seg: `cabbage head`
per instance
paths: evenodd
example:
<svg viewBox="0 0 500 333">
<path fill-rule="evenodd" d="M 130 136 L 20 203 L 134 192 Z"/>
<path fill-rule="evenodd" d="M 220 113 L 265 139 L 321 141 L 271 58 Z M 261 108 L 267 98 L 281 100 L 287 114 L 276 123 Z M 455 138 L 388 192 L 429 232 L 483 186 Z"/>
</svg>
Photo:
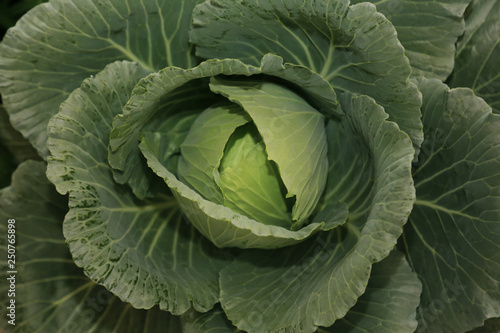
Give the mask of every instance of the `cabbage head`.
<svg viewBox="0 0 500 333">
<path fill-rule="evenodd" d="M 1 279 L 16 275 L 15 304 L 0 321 L 5 332 L 252 332 L 256 333 L 369 332 L 495 332 L 500 324 L 500 133 L 500 3 L 495 0 L 376 1 L 344 0 L 50 0 L 31 9 L 8 31 L 0 44 L 1 141 L 0 154 L 6 162 L 0 181 L 8 185 L 0 191 L 0 232 L 15 235 L 2 238 Z M 4 309 L 12 304 L 11 285 L 1 286 L 9 298 L 2 302 Z M 15 247 L 15 262 L 6 261 L 10 245 Z"/>
</svg>

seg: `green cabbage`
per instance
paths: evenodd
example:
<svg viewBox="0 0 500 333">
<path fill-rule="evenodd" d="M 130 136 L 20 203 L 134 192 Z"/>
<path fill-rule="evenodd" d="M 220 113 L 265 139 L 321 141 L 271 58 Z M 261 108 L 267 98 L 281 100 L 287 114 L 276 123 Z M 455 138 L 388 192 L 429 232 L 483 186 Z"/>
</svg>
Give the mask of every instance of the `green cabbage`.
<svg viewBox="0 0 500 333">
<path fill-rule="evenodd" d="M 496 332 L 500 315 L 500 124 L 499 112 L 500 6 L 496 0 L 377 1 L 299 0 L 51 0 L 28 11 L 0 42 L 0 91 L 7 116 L 0 117 L 2 170 L 0 197 L 1 280 L 16 276 L 15 308 L 0 320 L 0 330 L 8 332 L 307 332 Z M 11 284 L 2 284 L 4 309 L 12 304 Z M 15 264 L 8 257 L 8 244 L 16 246 Z M 6 221 L 15 221 L 15 234 Z"/>
</svg>

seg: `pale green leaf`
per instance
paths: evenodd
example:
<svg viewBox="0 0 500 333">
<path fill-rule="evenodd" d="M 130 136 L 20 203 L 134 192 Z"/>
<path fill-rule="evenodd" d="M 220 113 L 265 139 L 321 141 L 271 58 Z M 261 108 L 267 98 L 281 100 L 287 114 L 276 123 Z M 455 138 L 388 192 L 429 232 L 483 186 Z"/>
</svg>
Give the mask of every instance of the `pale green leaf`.
<svg viewBox="0 0 500 333">
<path fill-rule="evenodd" d="M 145 73 L 139 65 L 126 62 L 118 62 L 110 65 L 93 79 L 88 79 L 62 104 L 60 112 L 50 121 L 48 147 L 51 152 L 47 174 L 60 193 L 69 193 L 70 212 L 66 215 L 63 228 L 65 236 L 76 264 L 95 282 L 103 285 L 121 299 L 130 303 L 137 308 L 150 308 L 157 303 L 161 309 L 177 314 L 187 311 L 191 306 L 200 311 L 208 311 L 218 300 L 218 272 L 226 263 L 226 257 L 218 251 L 191 226 L 184 221 L 177 204 L 166 186 L 158 186 L 156 196 L 148 200 L 138 201 L 129 188 L 115 183 L 108 161 L 107 147 L 113 118 L 120 113 L 134 86 Z"/>
<path fill-rule="evenodd" d="M 325 127 L 325 118 L 302 98 L 291 90 L 276 83 L 250 80 L 226 80 L 213 78 L 209 86 L 213 92 L 221 94 L 233 102 L 242 106 L 252 119 L 264 141 L 268 158 L 276 163 L 287 191 L 286 198 L 296 197 L 291 216 L 298 226 L 302 225 L 315 208 L 323 192 L 326 181 L 328 163 L 326 155 L 327 149 Z"/>
<path fill-rule="evenodd" d="M 11 117 L 14 127 L 26 136 L 43 157 L 47 156 L 46 142 L 47 138 L 46 127 L 51 116 L 58 112 L 60 103 L 64 101 L 74 89 L 78 88 L 84 78 L 94 75 L 108 64 L 118 60 L 129 60 L 137 62 L 150 71 L 173 65 L 187 68 L 197 64 L 188 40 L 188 29 L 191 22 L 192 9 L 197 4 L 196 0 L 171 1 L 167 0 L 118 1 L 106 0 L 53 0 L 34 8 L 22 17 L 15 26 L 9 30 L 0 45 L 0 90 L 4 104 Z"/>
<path fill-rule="evenodd" d="M 180 324 L 179 319 L 164 311 L 160 311 L 157 307 L 148 311 L 135 309 L 102 287 L 92 282 L 74 263 L 62 232 L 62 222 L 67 211 L 67 199 L 59 194 L 45 176 L 46 167 L 42 162 L 26 161 L 14 172 L 12 185 L 0 192 L 0 218 L 4 221 L 15 218 L 16 242 L 16 325 L 12 326 L 5 321 L 11 319 L 3 315 L 0 321 L 0 327 L 6 332 L 115 332 L 133 333 L 138 331 L 146 333 L 156 333 L 166 329 L 170 332 L 179 332 Z M 0 239 L 2 257 L 6 258 L 7 244 L 3 244 L 7 238 Z M 1 272 L 2 281 L 6 280 L 5 272 L 9 270 L 2 259 Z M 7 297 L 9 284 L 1 283 L 0 292 Z M 7 235 L 7 223 L 1 223 L 0 228 L 2 234 Z M 10 298 L 3 297 L 1 306 L 6 308 Z"/>
<path fill-rule="evenodd" d="M 352 172 L 366 173 L 367 177 L 349 178 L 347 183 L 332 187 L 332 192 L 327 190 L 327 199 L 321 204 L 342 201 L 349 206 L 349 218 L 345 224 L 329 232 L 324 232 L 295 246 L 270 251 L 248 250 L 236 258 L 234 262 L 221 271 L 221 304 L 230 321 L 240 329 L 250 332 L 314 332 L 317 326 L 329 327 L 338 319 L 343 317 L 365 290 L 373 263 L 384 259 L 395 245 L 410 212 L 415 198 L 411 172 L 411 164 L 414 154 L 411 142 L 406 134 L 393 123 L 386 120 L 388 116 L 371 98 L 344 93 L 339 95 L 340 104 L 346 116 L 342 122 L 331 120 L 327 127 L 330 153 L 336 167 L 329 174 L 335 181 Z M 368 156 L 370 161 L 363 168 L 351 170 L 360 161 L 368 161 Z M 354 150 L 339 148 L 352 146 Z M 357 142 L 353 145 L 345 142 Z"/>
<path fill-rule="evenodd" d="M 302 96 L 316 109 L 322 113 L 326 117 L 338 119 L 342 118 L 343 113 L 338 104 L 336 93 L 332 87 L 322 76 L 315 72 L 304 66 L 298 65 L 291 63 L 283 63 L 283 58 L 277 56 L 267 52 L 261 60 L 261 69 L 263 73 L 282 79 L 281 83 L 285 83 L 301 93 Z"/>
<path fill-rule="evenodd" d="M 398 123 L 402 130 L 408 133 L 416 149 L 421 143 L 423 138 L 420 114 L 421 97 L 416 87 L 409 81 L 411 67 L 392 25 L 383 15 L 377 12 L 372 4 L 366 3 L 349 6 L 349 0 L 335 0 L 331 1 L 317 0 L 306 1 L 252 0 L 244 1 L 222 0 L 213 1 L 209 0 L 195 7 L 193 26 L 190 33 L 190 39 L 196 46 L 197 55 L 206 58 L 236 58 L 253 65 L 257 65 L 264 54 L 272 52 L 282 57 L 288 62 L 308 67 L 328 81 L 336 89 L 370 96 L 383 106 L 392 120 Z"/>
<path fill-rule="evenodd" d="M 345 204 L 339 203 L 325 207 L 322 211 L 312 218 L 312 223 L 296 232 L 277 226 L 264 224 L 249 218 L 226 207 L 207 200 L 176 178 L 166 167 L 169 156 L 165 152 L 165 142 L 160 133 L 150 133 L 143 136 L 140 148 L 147 160 L 150 168 L 159 176 L 163 178 L 175 196 L 181 208 L 188 219 L 201 233 L 219 247 L 261 248 L 270 249 L 278 248 L 299 243 L 317 232 L 334 228 L 346 222 L 347 210 Z M 328 211 L 327 215 L 323 211 Z"/>
<path fill-rule="evenodd" d="M 484 319 L 500 316 L 500 115 L 492 114 L 491 109 L 484 100 L 474 95 L 470 89 L 462 88 L 450 89 L 438 80 L 423 80 L 418 83 L 424 97 L 423 116 L 425 139 L 419 161 L 415 166 L 414 176 L 417 199 L 404 233 L 404 244 L 409 262 L 423 283 L 423 291 L 418 312 L 419 332 L 462 332 L 482 325 Z"/>
<path fill-rule="evenodd" d="M 281 179 L 278 169 L 274 163 L 268 159 L 265 146 L 254 124 L 249 124 L 236 130 L 227 143 L 226 150 L 219 169 L 220 175 L 219 185 L 222 191 L 224 200 L 223 205 L 230 208 L 234 211 L 249 217 L 257 221 L 265 224 L 281 226 L 285 228 L 290 228 L 292 220 L 289 208 L 285 199 L 286 190 Z"/>
<path fill-rule="evenodd" d="M 228 102 L 223 104 L 210 107 L 202 112 L 196 119 L 191 127 L 187 136 L 180 146 L 180 155 L 178 165 L 178 175 L 180 180 L 193 188 L 205 198 L 221 205 L 223 201 L 222 193 L 216 181 L 215 175 L 222 159 L 225 146 L 230 137 L 234 132 L 236 128 L 250 121 L 249 117 L 245 113 L 238 105 Z"/>
<path fill-rule="evenodd" d="M 455 68 L 449 83 L 451 87 L 468 87 L 472 89 L 476 95 L 483 98 L 492 108 L 494 113 L 500 113 L 500 11 L 500 2 L 495 0 L 474 0 L 467 12 L 466 25 L 465 34 L 457 45 L 456 63 Z"/>
</svg>

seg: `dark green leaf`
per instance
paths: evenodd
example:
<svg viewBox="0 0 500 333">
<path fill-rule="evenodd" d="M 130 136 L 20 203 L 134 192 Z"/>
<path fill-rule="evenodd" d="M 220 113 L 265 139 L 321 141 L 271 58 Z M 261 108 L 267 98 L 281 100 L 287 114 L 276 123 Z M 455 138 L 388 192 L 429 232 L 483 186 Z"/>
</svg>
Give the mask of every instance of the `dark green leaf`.
<svg viewBox="0 0 500 333">
<path fill-rule="evenodd" d="M 0 89 L 5 107 L 9 113 L 14 127 L 26 136 L 43 157 L 47 157 L 46 141 L 47 137 L 46 127 L 51 116 L 58 112 L 60 103 L 64 101 L 74 89 L 78 88 L 84 78 L 94 75 L 110 63 L 117 60 L 129 60 L 137 62 L 144 68 L 151 71 L 172 65 L 184 67 L 191 67 L 196 64 L 188 39 L 188 30 L 191 20 L 192 9 L 198 1 L 194 0 L 173 1 L 163 0 L 120 1 L 104 0 L 54 0 L 36 7 L 20 19 L 15 27 L 9 30 L 0 45 Z"/>
<path fill-rule="evenodd" d="M 468 10 L 465 33 L 458 45 L 457 49 L 455 69 L 450 81 L 450 87 L 468 87 L 472 89 L 476 95 L 483 98 L 492 108 L 494 113 L 500 113 L 500 6 L 500 2 L 496 0 L 474 0 Z"/>
<path fill-rule="evenodd" d="M 500 316 L 500 203 L 500 116 L 493 114 L 489 106 L 469 89 L 461 88 L 451 90 L 438 80 L 422 80 L 418 83 L 424 97 L 423 116 L 425 140 L 414 174 L 417 199 L 404 233 L 404 244 L 409 263 L 419 276 L 423 284 L 423 291 L 418 312 L 419 327 L 418 332 L 462 332 L 481 325 L 485 319 Z"/>
<path fill-rule="evenodd" d="M 135 333 L 180 332 L 179 319 L 164 311 L 160 311 L 157 307 L 148 311 L 135 309 L 102 287 L 92 282 L 74 263 L 62 232 L 62 222 L 67 209 L 67 199 L 57 193 L 52 184 L 46 179 L 44 162 L 27 161 L 20 165 L 14 174 L 12 185 L 0 192 L 0 233 L 7 235 L 7 219 L 15 219 L 16 241 L 16 296 L 14 297 L 16 306 L 16 325 L 12 326 L 6 322 L 9 318 L 4 315 L 0 320 L 0 327 L 6 332 L 96 332 L 109 333 L 114 332 Z M 2 295 L 2 307 L 7 307 L 9 284 L 3 282 L 7 277 L 4 272 L 13 269 L 7 268 L 5 260 L 7 247 L 6 237 L 0 237 L 2 259 L 0 276 L 2 280 L 0 291 Z"/>
<path fill-rule="evenodd" d="M 30 159 L 36 160 L 40 160 L 40 156 L 38 155 L 36 151 L 31 145 L 19 132 L 14 129 L 10 123 L 8 114 L 2 106 L 0 106 L 0 139 L 3 144 L 9 151 L 12 155 L 12 163 L 19 164 L 24 161 Z"/>
<path fill-rule="evenodd" d="M 324 333 L 333 332 L 352 333 L 413 333 L 417 327 L 416 313 L 422 286 L 416 275 L 411 269 L 402 253 L 393 250 L 390 255 L 379 263 L 373 265 L 366 291 L 358 300 L 355 306 L 351 308 L 345 317 L 337 321 L 330 328 L 320 328 L 317 332 Z"/>
<path fill-rule="evenodd" d="M 75 261 L 93 281 L 103 285 L 122 300 L 130 302 L 136 308 L 149 308 L 158 303 L 161 309 L 177 314 L 187 311 L 193 305 L 198 311 L 208 311 L 218 300 L 218 272 L 226 263 L 226 259 L 191 226 L 185 223 L 176 203 L 166 186 L 158 186 L 158 193 L 154 198 L 139 202 L 129 188 L 115 183 L 108 161 L 107 147 L 113 118 L 121 111 L 133 88 L 145 72 L 138 64 L 126 62 L 118 62 L 110 65 L 93 79 L 87 79 L 61 107 L 60 112 L 50 121 L 48 146 L 51 153 L 47 175 L 61 193 L 69 193 L 69 210 L 64 223 L 64 233 Z"/>
<path fill-rule="evenodd" d="M 463 15 L 466 8 L 472 0 L 441 0 L 425 1 L 403 0 L 368 0 L 376 5 L 378 11 L 385 15 L 394 26 L 397 32 L 397 37 L 405 49 L 405 55 L 409 58 L 413 76 L 424 76 L 428 78 L 436 78 L 443 81 L 449 76 L 453 69 L 456 49 L 455 44 L 464 31 L 464 24 Z M 351 3 L 365 2 L 366 0 L 351 0 Z"/>
<path fill-rule="evenodd" d="M 349 7 L 349 0 L 314 0 L 308 1 L 250 0 L 244 1 L 222 0 L 213 1 L 207 0 L 195 8 L 193 29 L 190 34 L 191 41 L 196 44 L 196 53 L 203 58 L 235 58 L 256 66 L 264 54 L 272 52 L 282 57 L 288 62 L 308 67 L 328 81 L 336 89 L 370 96 L 383 106 L 393 121 L 397 122 L 401 129 L 408 133 L 416 149 L 423 141 L 420 113 L 421 97 L 417 89 L 409 80 L 411 67 L 392 25 L 383 15 L 377 12 L 372 4 L 364 3 Z"/>
<path fill-rule="evenodd" d="M 500 318 L 492 318 L 485 321 L 484 325 L 471 331 L 467 332 L 468 333 L 496 333 L 500 332 Z"/>
<path fill-rule="evenodd" d="M 237 333 L 242 332 L 235 327 L 230 323 L 225 315 L 224 311 L 218 306 L 214 308 L 214 309 L 207 313 L 203 314 L 193 311 L 191 311 L 183 315 L 181 319 L 183 324 L 183 333 Z"/>
<path fill-rule="evenodd" d="M 14 170 L 17 164 L 14 162 L 14 158 L 7 148 L 3 144 L 0 140 L 0 189 L 4 187 L 9 185 L 11 180 L 11 174 Z"/>
</svg>

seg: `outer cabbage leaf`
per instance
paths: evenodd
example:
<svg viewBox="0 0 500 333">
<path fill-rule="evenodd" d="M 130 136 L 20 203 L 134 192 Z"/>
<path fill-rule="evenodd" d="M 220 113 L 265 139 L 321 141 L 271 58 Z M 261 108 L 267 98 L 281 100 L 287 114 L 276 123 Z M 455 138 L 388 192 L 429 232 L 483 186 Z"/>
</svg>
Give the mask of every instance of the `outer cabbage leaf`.
<svg viewBox="0 0 500 333">
<path fill-rule="evenodd" d="M 416 312 L 419 301 L 419 297 L 422 290 L 422 286 L 416 275 L 411 269 L 403 254 L 394 250 L 388 257 L 373 266 L 365 293 L 361 295 L 354 307 L 350 309 L 345 317 L 337 321 L 330 328 L 319 328 L 317 332 L 322 333 L 334 332 L 351 333 L 413 333 L 417 327 Z"/>
<path fill-rule="evenodd" d="M 316 332 L 323 333 L 333 332 L 352 333 L 356 332 L 385 333 L 409 333 L 414 332 L 417 326 L 416 315 L 416 309 L 418 305 L 421 291 L 421 284 L 416 275 L 411 269 L 403 254 L 394 250 L 390 255 L 379 263 L 374 264 L 366 291 L 358 300 L 355 306 L 351 308 L 345 317 L 338 320 L 329 328 L 320 327 Z M 223 310 L 217 307 L 207 313 L 201 314 L 193 311 L 184 315 L 182 319 L 184 333 L 204 333 L 208 332 L 219 333 L 233 333 L 240 332 L 227 318 Z M 290 280 L 295 276 L 291 275 L 285 279 Z"/>
<path fill-rule="evenodd" d="M 413 76 L 424 76 L 428 78 L 436 78 L 444 81 L 451 73 L 454 67 L 457 39 L 464 33 L 464 24 L 463 15 L 466 8 L 472 0 L 439 0 L 425 1 L 403 0 L 368 0 L 376 5 L 378 11 L 385 15 L 394 26 L 397 32 L 399 40 L 405 49 L 405 55 L 409 58 Z M 367 1 L 367 0 L 351 0 L 352 4 Z"/>
<path fill-rule="evenodd" d="M 500 331 L 500 318 L 492 318 L 485 321 L 484 326 L 478 328 L 468 332 L 466 333 L 496 333 Z"/>
<path fill-rule="evenodd" d="M 62 105 L 60 112 L 50 121 L 48 147 L 52 154 L 49 160 L 47 175 L 61 194 L 69 193 L 69 212 L 64 220 L 63 230 L 76 264 L 95 282 L 103 285 L 113 293 L 136 308 L 149 308 L 158 303 L 161 309 L 177 314 L 187 311 L 191 306 L 200 311 L 208 311 L 219 299 L 218 272 L 226 263 L 226 255 L 219 252 L 191 226 L 184 221 L 176 203 L 166 186 L 159 186 L 157 197 L 143 201 L 138 201 L 128 187 L 115 183 L 108 161 L 107 147 L 113 118 L 120 113 L 134 86 L 146 72 L 136 63 L 118 62 L 110 65 L 94 78 L 86 80 Z"/>
<path fill-rule="evenodd" d="M 267 251 L 259 250 L 245 251 L 220 273 L 221 305 L 233 324 L 239 328 L 251 332 L 313 332 L 317 326 L 331 326 L 335 320 L 343 317 L 365 290 L 373 263 L 385 258 L 394 246 L 410 213 L 415 198 L 411 170 L 411 163 L 414 153 L 411 142 L 406 134 L 398 129 L 396 124 L 387 121 L 387 114 L 370 97 L 356 96 L 346 93 L 340 96 L 341 105 L 346 115 L 345 121 L 339 122 L 331 120 L 327 127 L 330 153 L 334 160 L 341 160 L 332 171 L 332 175 L 342 176 L 350 173 L 351 167 L 359 159 L 371 158 L 366 168 L 369 179 L 360 178 L 354 188 L 355 193 L 363 197 L 360 204 L 355 199 L 343 198 L 349 208 L 348 222 L 342 226 L 289 248 Z M 342 199 L 343 193 L 335 191 L 328 195 L 327 204 Z M 338 146 L 345 147 L 350 142 L 356 142 L 352 150 L 340 150 Z"/>
<path fill-rule="evenodd" d="M 11 0 L 7 0 L 0 3 L 0 34 L 3 38 L 7 29 L 15 25 L 16 21 L 29 10 L 38 5 L 44 2 L 46 2 L 49 0 L 23 0 L 17 1 Z"/>
<path fill-rule="evenodd" d="M 6 325 L 7 316 L 2 317 L 0 326 L 9 332 L 76 332 L 86 331 L 111 332 L 118 331 L 128 333 L 136 332 L 155 333 L 166 329 L 170 332 L 178 332 L 180 325 L 179 319 L 164 311 L 155 308 L 148 311 L 135 309 L 120 300 L 104 288 L 93 283 L 74 263 L 62 233 L 62 222 L 67 211 L 67 199 L 59 195 L 45 176 L 46 166 L 41 162 L 27 161 L 20 165 L 13 175 L 12 185 L 0 192 L 0 218 L 4 221 L 12 218 L 16 218 L 16 268 L 18 272 L 16 276 L 16 326 Z M 7 267 L 2 261 L 1 268 L 2 281 L 5 282 Z M 2 237 L 2 258 L 6 258 L 7 245 L 3 243 L 6 238 Z M 7 236 L 7 223 L 1 223 L 0 231 Z M 2 283 L 1 293 L 7 295 L 8 283 Z M 1 305 L 7 307 L 8 298 L 4 298 Z"/>
<path fill-rule="evenodd" d="M 183 315 L 181 319 L 183 324 L 182 328 L 184 333 L 241 333 L 241 331 L 232 325 L 229 321 L 225 315 L 224 311 L 218 306 L 208 312 L 203 314 L 193 311 L 187 313 Z"/>
<path fill-rule="evenodd" d="M 411 67 L 392 25 L 383 15 L 377 12 L 372 4 L 364 3 L 349 7 L 349 0 L 335 0 L 331 1 L 319 0 L 306 1 L 250 0 L 244 1 L 222 0 L 207 0 L 195 8 L 193 26 L 189 37 L 196 46 L 197 55 L 206 58 L 235 58 L 252 65 L 258 65 L 260 57 L 269 52 L 282 56 L 285 61 L 308 67 L 331 83 L 335 89 L 372 96 L 383 107 L 390 116 L 410 137 L 416 150 L 423 140 L 422 127 L 420 116 L 421 97 L 417 89 L 409 80 Z"/>
<path fill-rule="evenodd" d="M 2 106 L 0 106 L 0 138 L 1 142 L 9 151 L 12 155 L 12 162 L 19 164 L 24 161 L 29 159 L 36 160 L 40 160 L 40 156 L 38 155 L 36 151 L 30 144 L 19 132 L 14 129 L 10 123 L 8 114 Z"/>
<path fill-rule="evenodd" d="M 11 117 L 14 127 L 26 136 L 44 158 L 48 155 L 46 144 L 47 136 L 46 127 L 51 116 L 58 112 L 59 106 L 81 83 L 84 78 L 94 75 L 110 63 L 117 60 L 130 60 L 138 62 L 146 69 L 151 71 L 171 65 L 190 67 L 197 64 L 187 37 L 193 7 L 197 4 L 196 0 L 171 1 L 163 0 L 120 1 L 104 0 L 54 0 L 36 7 L 23 16 L 14 27 L 9 30 L 0 45 L 0 90 L 4 104 Z"/>
<path fill-rule="evenodd" d="M 148 168 L 138 147 L 137 143 L 143 133 L 155 132 L 173 117 L 188 110 L 194 114 L 199 113 L 219 101 L 226 99 L 209 91 L 208 78 L 219 75 L 241 75 L 248 76 L 256 74 L 266 74 L 276 78 L 286 80 L 289 84 L 293 85 L 307 97 L 309 102 L 318 110 L 329 117 L 340 118 L 342 114 L 338 107 L 336 95 L 330 84 L 307 68 L 290 64 L 283 64 L 283 59 L 277 56 L 269 54 L 262 58 L 261 67 L 249 66 L 238 60 L 209 60 L 192 69 L 184 70 L 179 68 L 171 67 L 152 74 L 140 81 L 133 91 L 130 101 L 126 104 L 123 110 L 123 115 L 115 118 L 109 146 L 109 163 L 115 169 L 115 175 L 122 174 L 118 180 L 121 184 L 127 182 L 134 190 L 136 194 L 144 194 L 152 186 L 152 182 L 147 176 Z M 172 147 L 174 154 L 178 148 Z M 275 126 L 282 126 L 278 121 Z"/>
<path fill-rule="evenodd" d="M 25 160 L 30 159 L 40 159 L 35 150 L 31 146 L 28 141 L 24 139 L 20 133 L 13 129 L 9 122 L 9 116 L 0 104 L 0 188 L 2 188 L 9 185 L 11 180 L 11 173 L 15 170 L 16 166 Z"/>
<path fill-rule="evenodd" d="M 187 80 L 179 82 L 168 82 L 168 89 L 164 86 L 160 87 L 145 86 L 143 82 L 149 82 L 159 75 L 154 73 L 140 81 L 132 94 L 131 100 L 125 106 L 122 114 L 116 117 L 113 122 L 113 129 L 110 136 L 109 153 L 109 162 L 113 169 L 115 181 L 121 184 L 126 182 L 132 188 L 135 195 L 141 199 L 151 196 L 151 191 L 157 181 L 157 176 L 151 177 L 152 173 L 145 162 L 138 148 L 138 139 L 142 132 L 160 132 L 165 133 L 174 131 L 165 140 L 171 142 L 169 149 L 174 153 L 178 151 L 180 145 L 184 140 L 198 114 L 219 101 L 220 97 L 212 94 L 208 88 L 207 83 L 202 80 Z M 160 71 L 159 73 L 167 72 L 169 78 L 173 78 L 185 70 L 175 67 Z M 129 114 L 128 109 L 141 110 L 141 115 L 136 112 Z M 153 88 L 151 92 L 145 89 Z"/>
<path fill-rule="evenodd" d="M 437 80 L 421 80 L 418 85 L 424 96 L 423 119 L 426 140 L 423 144 L 419 162 L 415 167 L 414 177 L 417 194 L 417 199 L 404 233 L 404 245 L 410 264 L 423 283 L 423 291 L 418 312 L 419 332 L 462 332 L 482 325 L 485 319 L 499 316 L 500 310 L 500 116 L 492 113 L 490 107 L 468 88 L 451 89 Z"/>
<path fill-rule="evenodd" d="M 467 14 L 465 34 L 458 44 L 456 58 L 456 63 L 454 71 L 450 81 L 450 87 L 470 87 L 478 96 L 483 98 L 492 108 L 494 113 L 500 113 L 500 27 L 499 23 L 500 11 L 500 2 L 493 0 L 477 0 L 472 2 Z"/>
</svg>

